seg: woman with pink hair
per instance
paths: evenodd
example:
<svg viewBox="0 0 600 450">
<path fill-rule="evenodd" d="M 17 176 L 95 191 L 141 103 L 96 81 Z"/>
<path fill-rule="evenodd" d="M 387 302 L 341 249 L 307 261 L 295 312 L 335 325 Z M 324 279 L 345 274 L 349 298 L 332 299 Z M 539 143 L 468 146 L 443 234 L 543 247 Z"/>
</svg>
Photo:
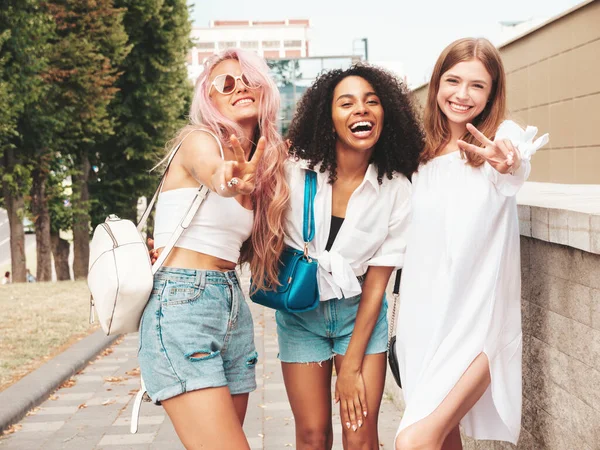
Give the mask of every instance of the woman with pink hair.
<svg viewBox="0 0 600 450">
<path fill-rule="evenodd" d="M 232 49 L 210 57 L 197 81 L 188 123 L 171 144 L 180 147 L 173 159 L 157 202 L 154 241 L 155 248 L 160 251 L 181 220 L 201 184 L 209 188 L 210 192 L 155 278 L 153 291 L 141 320 L 139 358 L 142 375 L 149 395 L 156 404 L 163 404 L 185 448 L 249 449 L 242 427 L 250 391 L 256 390 L 255 369 L 257 361 L 252 318 L 235 271 L 236 264 L 249 262 L 256 287 L 262 288 L 277 283 L 277 261 L 284 244 L 283 226 L 289 194 L 284 174 L 284 165 L 288 152 L 276 130 L 276 117 L 279 105 L 279 92 L 268 74 L 268 68 L 263 59 L 253 53 Z"/>
</svg>

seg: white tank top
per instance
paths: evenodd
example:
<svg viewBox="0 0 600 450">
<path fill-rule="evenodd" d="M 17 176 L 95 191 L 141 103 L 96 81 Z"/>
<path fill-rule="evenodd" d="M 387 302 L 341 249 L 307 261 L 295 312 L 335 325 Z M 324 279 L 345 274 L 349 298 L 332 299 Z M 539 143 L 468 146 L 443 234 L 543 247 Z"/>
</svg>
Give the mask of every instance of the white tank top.
<svg viewBox="0 0 600 450">
<path fill-rule="evenodd" d="M 254 217 L 253 211 L 245 208 L 234 198 L 223 197 L 211 192 L 202 203 L 187 229 L 183 231 L 175 246 L 214 256 L 237 264 L 240 254 L 241 245 L 251 236 Z M 159 193 L 156 206 L 154 244 L 157 249 L 165 246 L 170 237 L 190 206 L 199 188 L 181 188 Z M 199 130 L 211 134 L 218 142 L 223 160 L 224 155 L 220 140 L 212 133 L 205 130 Z"/>
</svg>

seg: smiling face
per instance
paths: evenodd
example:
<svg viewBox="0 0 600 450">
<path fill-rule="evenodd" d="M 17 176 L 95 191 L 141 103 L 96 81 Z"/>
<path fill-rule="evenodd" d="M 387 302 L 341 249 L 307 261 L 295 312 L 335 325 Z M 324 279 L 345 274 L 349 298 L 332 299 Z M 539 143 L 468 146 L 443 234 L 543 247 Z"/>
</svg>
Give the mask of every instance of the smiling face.
<svg viewBox="0 0 600 450">
<path fill-rule="evenodd" d="M 338 142 L 348 149 L 359 151 L 371 150 L 378 141 L 383 127 L 384 113 L 380 100 L 371 84 L 363 78 L 358 76 L 348 76 L 338 83 L 334 90 L 332 108 L 332 119 Z"/>
<path fill-rule="evenodd" d="M 473 122 L 478 115 L 484 110 L 492 89 L 492 78 L 481 61 L 475 59 L 458 63 L 442 74 L 437 95 L 438 106 L 451 123 L 463 125 Z"/>
<path fill-rule="evenodd" d="M 239 124 L 250 122 L 258 123 L 259 111 L 259 104 L 261 88 L 251 89 L 246 86 L 240 79 L 236 79 L 233 88 L 233 92 L 229 94 L 221 94 L 215 87 L 211 85 L 209 95 L 217 110 L 227 118 Z M 212 83 L 218 75 L 229 74 L 235 77 L 240 77 L 242 74 L 240 63 L 235 59 L 227 59 L 216 65 L 212 71 L 208 81 Z"/>
</svg>

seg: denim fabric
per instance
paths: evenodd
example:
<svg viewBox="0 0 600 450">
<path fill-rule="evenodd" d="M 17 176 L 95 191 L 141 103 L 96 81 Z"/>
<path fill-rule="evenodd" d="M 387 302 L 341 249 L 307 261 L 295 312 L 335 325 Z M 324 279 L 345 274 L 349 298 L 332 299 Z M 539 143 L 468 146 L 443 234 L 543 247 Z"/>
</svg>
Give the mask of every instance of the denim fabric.
<svg viewBox="0 0 600 450">
<path fill-rule="evenodd" d="M 142 317 L 140 328 L 140 344 L 138 356 L 142 374 L 150 397 L 156 403 L 187 392 L 203 388 L 227 386 L 232 394 L 246 393 L 256 389 L 255 370 L 257 355 L 254 344 L 253 320 L 242 291 L 235 271 L 224 272 L 203 270 L 183 269 L 164 267 L 155 274 L 153 290 Z M 198 358 L 198 354 L 206 354 Z"/>
<path fill-rule="evenodd" d="M 345 299 L 333 299 L 321 302 L 315 310 L 302 313 L 288 313 L 280 311 L 276 311 L 276 317 L 279 348 L 279 358 L 282 362 L 295 363 L 321 362 L 330 359 L 336 354 L 345 355 L 354 329 L 355 321 L 361 295 Z M 384 294 L 382 306 L 378 319 L 373 331 L 366 350 L 366 354 L 374 354 L 387 352 L 388 331 L 387 314 L 387 301 Z"/>
</svg>

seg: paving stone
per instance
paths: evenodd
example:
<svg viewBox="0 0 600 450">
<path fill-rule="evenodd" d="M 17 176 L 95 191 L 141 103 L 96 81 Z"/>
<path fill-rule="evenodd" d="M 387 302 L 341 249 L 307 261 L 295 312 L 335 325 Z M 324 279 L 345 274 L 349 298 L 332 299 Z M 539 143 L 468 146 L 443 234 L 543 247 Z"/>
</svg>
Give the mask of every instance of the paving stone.
<svg viewBox="0 0 600 450">
<path fill-rule="evenodd" d="M 105 435 L 98 444 L 99 447 L 106 446 L 120 445 L 141 444 L 149 444 L 153 442 L 156 433 L 141 433 L 133 434 L 127 433 L 129 434 L 113 434 Z"/>
</svg>

